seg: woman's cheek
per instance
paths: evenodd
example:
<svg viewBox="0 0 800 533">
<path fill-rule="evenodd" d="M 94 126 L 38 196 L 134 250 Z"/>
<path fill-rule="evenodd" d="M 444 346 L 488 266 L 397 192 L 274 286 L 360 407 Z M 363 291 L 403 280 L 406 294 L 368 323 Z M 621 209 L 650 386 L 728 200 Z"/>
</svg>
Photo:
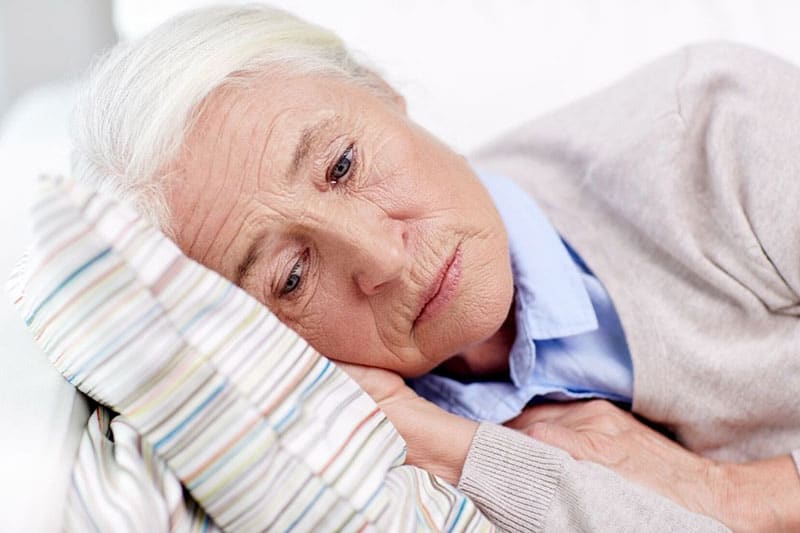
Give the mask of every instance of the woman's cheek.
<svg viewBox="0 0 800 533">
<path fill-rule="evenodd" d="M 349 362 L 356 362 L 353 355 L 354 347 L 361 346 L 355 342 L 354 335 L 360 328 L 353 326 L 361 320 L 345 307 L 340 300 L 333 298 L 323 290 L 317 290 L 309 299 L 306 305 L 291 316 L 287 318 L 287 324 L 305 339 L 318 351 L 329 358 Z"/>
</svg>

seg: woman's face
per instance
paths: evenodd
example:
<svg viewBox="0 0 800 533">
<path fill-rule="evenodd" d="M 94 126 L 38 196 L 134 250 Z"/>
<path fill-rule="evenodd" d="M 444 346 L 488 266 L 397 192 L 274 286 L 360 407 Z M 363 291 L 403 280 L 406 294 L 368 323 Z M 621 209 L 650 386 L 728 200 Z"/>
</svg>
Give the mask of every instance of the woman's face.
<svg viewBox="0 0 800 533">
<path fill-rule="evenodd" d="M 167 191 L 177 242 L 187 254 L 235 282 L 267 306 L 322 353 L 333 359 L 386 368 L 410 377 L 425 373 L 445 360 L 496 333 L 507 316 L 512 299 L 513 287 L 505 230 L 490 197 L 465 160 L 408 119 L 401 101 L 378 96 L 374 91 L 332 77 L 284 75 L 252 83 L 250 87 L 230 87 L 212 94 L 188 135 L 182 153 L 171 170 Z"/>
</svg>

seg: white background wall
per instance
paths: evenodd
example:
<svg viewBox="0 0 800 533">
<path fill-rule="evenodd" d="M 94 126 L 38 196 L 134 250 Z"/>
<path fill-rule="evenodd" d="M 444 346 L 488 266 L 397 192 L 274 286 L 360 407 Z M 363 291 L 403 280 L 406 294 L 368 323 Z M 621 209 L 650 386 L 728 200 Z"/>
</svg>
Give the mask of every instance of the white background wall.
<svg viewBox="0 0 800 533">
<path fill-rule="evenodd" d="M 0 0 L 0 118 L 14 99 L 28 89 L 42 83 L 72 77 L 85 68 L 92 56 L 101 49 L 115 42 L 116 36 L 112 23 L 111 0 Z"/>
<path fill-rule="evenodd" d="M 542 113 L 608 83 L 643 62 L 689 42 L 712 39 L 731 39 L 756 45 L 800 63 L 800 2 L 793 0 L 517 0 L 273 0 L 269 2 L 338 32 L 345 40 L 379 66 L 408 99 L 410 111 L 416 119 L 458 149 L 467 150 L 522 119 Z M 137 37 L 176 12 L 225 0 L 0 0 L 0 119 L 12 100 L 29 88 L 43 82 L 72 77 L 84 67 L 95 53 L 116 40 L 112 19 L 123 38 Z"/>
<path fill-rule="evenodd" d="M 282 7 L 320 25 L 336 30 L 348 43 L 374 61 L 407 98 L 412 116 L 457 149 L 468 150 L 520 121 L 552 109 L 611 82 L 637 66 L 687 43 L 712 39 L 736 40 L 771 50 L 800 64 L 800 2 L 791 0 L 327 0 L 267 0 L 273 5 Z M 122 36 L 137 36 L 170 15 L 191 7 L 216 3 L 212 0 L 115 0 L 115 17 Z"/>
<path fill-rule="evenodd" d="M 6 64 L 5 40 L 0 37 L 0 120 L 2 119 L 3 113 L 8 100 L 8 85 L 9 83 Z M 2 18 L 0 15 L 0 32 L 2 29 Z"/>
</svg>

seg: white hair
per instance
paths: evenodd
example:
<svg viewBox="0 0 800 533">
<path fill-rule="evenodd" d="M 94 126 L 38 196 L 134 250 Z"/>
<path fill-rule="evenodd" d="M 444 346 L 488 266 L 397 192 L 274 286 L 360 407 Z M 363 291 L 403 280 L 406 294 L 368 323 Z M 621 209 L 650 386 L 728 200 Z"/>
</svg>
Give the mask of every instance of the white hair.
<svg viewBox="0 0 800 533">
<path fill-rule="evenodd" d="M 72 165 L 74 176 L 132 206 L 145 217 L 168 233 L 172 232 L 160 172 L 174 160 L 200 106 L 211 92 L 227 83 L 251 79 L 274 68 L 289 69 L 293 72 L 334 74 L 379 89 L 385 88 L 375 75 L 356 61 L 340 39 L 329 31 L 301 20 L 283 11 L 264 6 L 230 7 L 200 9 L 171 19 L 137 41 L 116 46 L 94 66 L 80 95 L 73 119 L 74 151 Z"/>
</svg>

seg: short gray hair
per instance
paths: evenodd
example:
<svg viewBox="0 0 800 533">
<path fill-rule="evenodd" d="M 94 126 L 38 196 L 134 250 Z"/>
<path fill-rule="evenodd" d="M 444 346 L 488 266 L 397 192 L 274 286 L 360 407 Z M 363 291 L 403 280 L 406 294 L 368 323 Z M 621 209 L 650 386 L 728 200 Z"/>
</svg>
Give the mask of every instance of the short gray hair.
<svg viewBox="0 0 800 533">
<path fill-rule="evenodd" d="M 297 72 L 336 75 L 383 90 L 376 75 L 356 61 L 340 39 L 330 31 L 306 22 L 280 10 L 264 6 L 230 7 L 200 9 L 174 18 L 136 41 L 117 45 L 93 67 L 79 97 L 73 120 L 73 151 L 72 170 L 75 177 L 127 203 L 167 233 L 172 233 L 160 172 L 175 159 L 198 109 L 209 94 L 223 85 L 252 78 L 276 68 Z"/>
</svg>

